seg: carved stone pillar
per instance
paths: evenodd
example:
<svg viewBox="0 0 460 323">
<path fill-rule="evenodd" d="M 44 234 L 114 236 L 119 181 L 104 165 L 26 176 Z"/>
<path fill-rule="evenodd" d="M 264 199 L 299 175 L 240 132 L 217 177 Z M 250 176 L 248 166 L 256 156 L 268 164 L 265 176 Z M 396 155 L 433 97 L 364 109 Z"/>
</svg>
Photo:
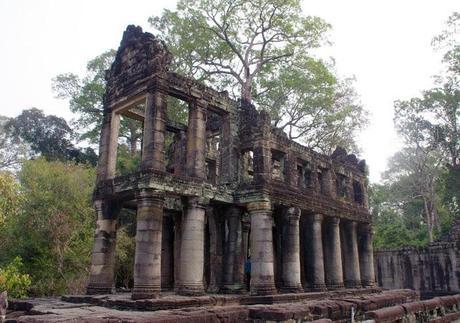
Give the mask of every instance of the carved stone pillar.
<svg viewBox="0 0 460 323">
<path fill-rule="evenodd" d="M 262 111 L 259 118 L 260 122 L 259 131 L 255 136 L 256 138 L 254 142 L 254 157 L 253 161 L 254 173 L 254 178 L 257 183 L 265 183 L 271 181 L 271 174 L 272 170 L 271 159 L 272 159 L 270 145 L 270 131 L 271 127 L 270 122 L 270 118 L 266 112 Z"/>
<path fill-rule="evenodd" d="M 274 278 L 273 236 L 272 228 L 273 226 L 273 222 L 271 206 L 269 201 L 262 201 L 258 202 L 252 202 L 247 205 L 251 220 L 251 271 L 250 292 L 254 295 L 266 295 L 276 293 Z"/>
<path fill-rule="evenodd" d="M 220 173 L 218 177 L 218 183 L 221 184 L 232 183 L 237 179 L 238 173 L 238 166 L 237 155 L 235 147 L 238 143 L 234 141 L 239 139 L 236 135 L 238 131 L 237 115 L 230 113 L 223 116 L 222 130 L 221 131 L 222 136 L 219 148 L 220 154 L 219 167 L 218 169 Z"/>
<path fill-rule="evenodd" d="M 226 226 L 228 231 L 227 238 L 225 242 L 224 262 L 223 273 L 223 290 L 228 292 L 233 291 L 240 290 L 242 286 L 240 281 L 236 282 L 235 280 L 238 276 L 238 268 L 239 262 L 238 255 L 240 254 L 241 244 L 241 213 L 239 209 L 235 207 L 230 207 L 226 213 Z"/>
<path fill-rule="evenodd" d="M 173 286 L 173 267 L 174 269 L 173 242 L 174 237 L 173 228 L 173 222 L 172 218 L 170 214 L 163 217 L 162 242 L 161 265 L 161 290 L 171 290 Z"/>
<path fill-rule="evenodd" d="M 108 201 L 96 200 L 94 204 L 97 216 L 97 220 L 91 263 L 89 282 L 87 289 L 87 294 L 101 294 L 112 293 L 114 284 L 114 264 L 116 240 L 117 219 L 120 209 L 120 207 Z"/>
<path fill-rule="evenodd" d="M 145 114 L 143 138 L 142 156 L 141 169 L 153 169 L 163 171 L 165 170 L 165 139 L 166 125 L 165 121 L 166 117 L 166 95 L 160 89 L 155 89 L 152 93 L 148 93 L 146 99 Z"/>
<path fill-rule="evenodd" d="M 132 299 L 142 299 L 158 297 L 161 289 L 161 254 L 162 232 L 163 208 L 164 198 L 155 194 L 150 190 L 142 190 L 138 193 L 137 200 L 138 205 L 137 214 L 136 247 L 134 269 L 134 284 L 132 294 Z"/>
<path fill-rule="evenodd" d="M 210 255 L 210 268 L 209 275 L 210 273 L 209 284 L 207 290 L 208 292 L 217 293 L 220 289 L 222 278 L 222 253 L 223 255 L 222 246 L 222 229 L 221 217 L 219 217 L 219 213 L 220 209 L 209 206 L 206 209 L 206 216 L 208 220 L 209 227 Z"/>
<path fill-rule="evenodd" d="M 344 263 L 345 285 L 348 288 L 357 288 L 361 287 L 361 282 L 359 260 L 358 250 L 357 235 L 357 223 L 354 221 L 348 221 L 343 224 L 342 236 L 343 256 Z"/>
<path fill-rule="evenodd" d="M 192 177 L 196 177 L 202 179 L 206 179 L 205 159 L 206 147 L 206 102 L 196 100 L 191 102 L 190 101 L 189 116 L 187 134 L 187 160 L 186 162 L 187 174 Z"/>
<path fill-rule="evenodd" d="M 174 256 L 174 289 L 177 293 L 180 287 L 180 259 L 182 235 L 182 227 L 183 213 L 181 212 L 173 215 L 174 227 L 174 244 L 173 248 Z"/>
<path fill-rule="evenodd" d="M 343 275 L 342 258 L 341 252 L 340 229 L 340 219 L 335 217 L 329 219 L 325 222 L 326 228 L 325 247 L 324 251 L 325 255 L 325 262 L 326 284 L 328 289 L 336 289 L 344 287 Z"/>
<path fill-rule="evenodd" d="M 286 237 L 284 237 L 284 242 L 282 258 L 282 271 L 283 291 L 290 292 L 298 292 L 302 291 L 301 276 L 300 253 L 300 241 L 299 222 L 301 210 L 295 207 L 292 207 L 287 210 L 286 233 Z"/>
<path fill-rule="evenodd" d="M 248 286 L 248 282 L 246 280 L 245 265 L 248 258 L 249 235 L 250 225 L 249 219 L 246 213 L 243 217 L 242 224 L 242 242 L 240 258 L 239 273 L 240 277 L 240 281 L 244 286 Z"/>
<path fill-rule="evenodd" d="M 99 157 L 97 169 L 97 182 L 104 180 L 113 178 L 115 176 L 116 168 L 116 160 L 118 144 L 118 139 L 120 123 L 120 115 L 116 113 L 108 111 L 104 111 L 102 128 L 101 131 L 99 149 Z"/>
<path fill-rule="evenodd" d="M 179 262 L 180 270 L 180 279 L 178 293 L 182 295 L 200 295 L 204 293 L 203 279 L 204 267 L 204 240 L 205 214 L 206 206 L 198 197 L 189 198 L 187 207 L 182 224 L 182 236 L 180 258 Z"/>
<path fill-rule="evenodd" d="M 311 244 L 312 248 L 311 253 L 312 257 L 311 276 L 312 279 L 310 288 L 314 291 L 321 291 L 326 289 L 325 283 L 324 264 L 323 248 L 322 239 L 322 228 L 323 216 L 320 214 L 314 214 L 312 217 L 312 231 Z"/>
<path fill-rule="evenodd" d="M 360 231 L 360 249 L 359 247 L 360 255 L 359 255 L 361 274 L 361 282 L 364 287 L 374 287 L 375 285 L 374 259 L 373 257 L 372 234 L 372 229 L 370 223 L 364 223 Z"/>
</svg>

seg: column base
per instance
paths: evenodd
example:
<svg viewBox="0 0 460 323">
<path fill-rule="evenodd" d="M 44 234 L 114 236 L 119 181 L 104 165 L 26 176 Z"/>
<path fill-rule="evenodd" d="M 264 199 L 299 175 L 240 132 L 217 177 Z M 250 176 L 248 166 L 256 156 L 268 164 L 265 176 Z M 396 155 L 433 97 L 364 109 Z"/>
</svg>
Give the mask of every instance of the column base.
<svg viewBox="0 0 460 323">
<path fill-rule="evenodd" d="M 344 289 L 345 287 L 344 283 L 329 283 L 331 284 L 326 283 L 327 289 L 329 290 L 333 290 Z"/>
<path fill-rule="evenodd" d="M 220 290 L 221 293 L 228 294 L 241 294 L 243 291 L 243 286 L 240 284 L 225 284 Z"/>
<path fill-rule="evenodd" d="M 325 284 L 311 284 L 307 289 L 307 291 L 312 292 L 322 292 L 327 291 L 327 288 Z"/>
<path fill-rule="evenodd" d="M 376 287 L 376 285 L 375 281 L 362 280 L 361 283 L 363 288 L 371 288 Z"/>
<path fill-rule="evenodd" d="M 182 284 L 178 287 L 177 292 L 177 294 L 185 296 L 200 296 L 205 294 L 204 288 L 202 283 L 192 283 L 188 284 Z"/>
<path fill-rule="evenodd" d="M 361 281 L 351 280 L 347 281 L 346 279 L 345 283 L 345 287 L 348 288 L 352 288 L 357 289 L 362 288 L 362 286 Z"/>
<path fill-rule="evenodd" d="M 88 295 L 110 294 L 114 294 L 115 292 L 114 288 L 111 286 L 112 287 L 103 286 L 99 286 L 92 284 L 91 284 L 87 286 L 86 293 Z"/>
<path fill-rule="evenodd" d="M 250 286 L 250 295 L 259 296 L 266 295 L 270 295 L 277 294 L 277 291 L 275 286 L 273 285 L 275 284 L 265 284 L 261 285 L 257 284 L 259 285 L 254 285 Z"/>
<path fill-rule="evenodd" d="M 280 288 L 280 292 L 283 293 L 302 293 L 304 290 L 301 285 L 297 285 L 299 286 L 284 286 Z"/>
<path fill-rule="evenodd" d="M 146 285 L 138 286 L 140 285 L 135 285 L 132 292 L 131 299 L 135 300 L 142 299 L 146 299 L 159 298 L 160 296 L 160 291 L 161 289 L 159 285 Z"/>
</svg>

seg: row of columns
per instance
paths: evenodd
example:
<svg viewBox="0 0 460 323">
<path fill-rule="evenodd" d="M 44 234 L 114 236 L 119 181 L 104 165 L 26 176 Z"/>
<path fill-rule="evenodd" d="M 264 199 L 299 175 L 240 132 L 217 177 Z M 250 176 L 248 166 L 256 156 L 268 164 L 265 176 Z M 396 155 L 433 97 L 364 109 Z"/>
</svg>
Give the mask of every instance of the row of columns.
<svg viewBox="0 0 460 323">
<path fill-rule="evenodd" d="M 374 275 L 372 245 L 372 236 L 369 224 L 362 225 L 358 234 L 358 223 L 354 221 L 346 221 L 340 226 L 340 218 L 329 218 L 319 214 L 303 217 L 304 221 L 300 221 L 300 208 L 288 208 L 283 232 L 282 251 L 281 291 L 294 292 L 305 289 L 311 291 L 320 291 L 328 289 L 370 287 L 374 286 Z M 251 294 L 271 294 L 275 292 L 274 266 L 272 226 L 273 222 L 270 206 L 268 202 L 261 202 L 248 204 L 251 220 L 251 260 L 252 264 L 251 279 Z M 304 246 L 300 240 L 300 230 L 301 226 L 304 233 Z M 302 287 L 302 270 L 305 274 L 306 286 Z M 304 252 L 304 264 L 301 264 L 300 251 Z"/>
<path fill-rule="evenodd" d="M 374 286 L 374 275 L 372 245 L 372 237 L 369 224 L 360 225 L 359 232 L 357 221 L 345 221 L 341 224 L 340 219 L 316 214 L 301 217 L 301 212 L 299 208 L 292 207 L 285 210 L 281 246 L 278 256 L 281 260 L 281 281 L 279 287 L 282 292 L 319 291 L 329 289 L 369 287 Z M 277 292 L 275 281 L 275 260 L 273 238 L 273 216 L 269 200 L 246 204 L 250 217 L 250 225 L 242 221 L 240 208 L 230 206 L 225 215 L 226 226 L 223 251 L 222 282 L 223 291 L 236 292 L 243 289 L 244 275 L 243 269 L 249 242 L 251 258 L 251 279 L 250 290 L 252 294 L 261 295 L 273 294 Z M 137 216 L 136 251 L 135 255 L 133 299 L 155 298 L 159 296 L 161 290 L 162 274 L 162 246 L 164 197 L 149 189 L 137 193 L 138 210 Z M 179 249 L 175 282 L 176 291 L 183 295 L 198 295 L 204 293 L 205 233 L 206 202 L 196 198 L 189 198 L 184 211 L 177 238 Z M 88 293 L 110 293 L 113 285 L 113 264 L 116 236 L 116 220 L 113 216 L 119 211 L 119 207 L 106 201 L 97 201 L 95 205 L 98 213 L 97 230 L 95 240 Z"/>
</svg>

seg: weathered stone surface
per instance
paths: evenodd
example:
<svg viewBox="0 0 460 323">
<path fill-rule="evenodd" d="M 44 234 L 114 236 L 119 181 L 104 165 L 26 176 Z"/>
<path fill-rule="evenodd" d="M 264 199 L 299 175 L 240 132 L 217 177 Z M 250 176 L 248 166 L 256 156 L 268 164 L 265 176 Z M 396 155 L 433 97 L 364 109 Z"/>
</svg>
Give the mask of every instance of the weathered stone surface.
<svg viewBox="0 0 460 323">
<path fill-rule="evenodd" d="M 441 295 L 451 294 L 460 292 L 460 235 L 458 235 L 458 228 L 460 221 L 457 221 L 449 234 L 437 241 L 424 248 L 410 247 L 405 247 L 398 249 L 379 250 L 375 252 L 375 275 L 378 285 L 387 288 L 409 288 L 417 290 L 426 298 Z"/>
<path fill-rule="evenodd" d="M 415 311 L 406 310 L 414 307 L 415 293 L 408 290 L 399 290 L 376 293 L 376 290 L 366 290 L 362 289 L 343 292 L 311 293 L 276 295 L 272 296 L 272 304 L 260 305 L 243 305 L 248 296 L 224 296 L 220 295 L 193 297 L 185 297 L 170 294 L 159 299 L 141 300 L 132 301 L 127 294 L 99 296 L 66 296 L 61 300 L 53 299 L 13 300 L 7 317 L 19 322 L 229 322 L 292 322 L 296 321 L 343 322 L 350 320 L 352 313 L 356 321 L 375 318 L 385 322 L 408 316 L 413 312 L 432 318 L 443 318 L 442 323 L 459 316 L 459 297 L 446 299 L 441 298 L 432 302 L 417 302 L 423 305 Z M 372 307 L 376 298 L 385 299 L 377 308 Z M 71 303 L 66 301 L 80 302 L 79 304 Z M 433 308 L 437 308 L 437 312 L 433 314 Z M 293 296 L 298 298 L 292 302 Z M 341 299 L 333 298 L 340 295 Z M 153 305 L 162 303 L 162 306 Z M 130 311 L 119 310 L 124 308 Z M 259 296 L 251 298 L 262 298 Z"/>
</svg>

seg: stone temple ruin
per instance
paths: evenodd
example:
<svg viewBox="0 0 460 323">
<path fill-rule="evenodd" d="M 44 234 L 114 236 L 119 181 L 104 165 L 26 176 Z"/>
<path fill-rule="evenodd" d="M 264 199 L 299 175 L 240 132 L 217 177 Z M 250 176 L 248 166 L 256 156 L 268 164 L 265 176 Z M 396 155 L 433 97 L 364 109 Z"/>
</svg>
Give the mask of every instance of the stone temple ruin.
<svg viewBox="0 0 460 323">
<path fill-rule="evenodd" d="M 182 295 L 200 295 L 206 292 L 240 293 L 248 288 L 251 295 L 264 295 L 284 292 L 317 291 L 374 286 L 374 266 L 372 244 L 371 221 L 367 201 L 365 162 L 339 148 L 330 156 L 321 155 L 291 140 L 281 131 L 271 126 L 268 113 L 256 111 L 253 106 L 232 101 L 226 93 L 218 92 L 191 79 L 168 70 L 172 56 L 161 41 L 137 27 L 130 26 L 124 34 L 116 59 L 107 75 L 107 90 L 104 102 L 104 115 L 100 144 L 100 153 L 94 202 L 97 212 L 97 227 L 87 294 L 111 293 L 114 285 L 114 250 L 116 242 L 117 216 L 122 207 L 137 209 L 137 223 L 133 299 L 156 298 L 164 290 L 173 290 Z M 143 123 L 142 157 L 139 171 L 127 176 L 116 176 L 116 161 L 120 116 L 132 118 Z M 186 102 L 188 109 L 188 123 L 183 126 L 168 119 L 168 96 Z M 244 270 L 250 260 L 250 279 Z"/>
<path fill-rule="evenodd" d="M 59 299 L 11 300 L 8 318 L 15 322 L 146 322 L 154 323 L 208 322 L 287 322 L 449 322 L 460 319 L 460 294 L 444 296 L 422 301 L 413 289 L 385 290 L 375 287 L 375 276 L 382 287 L 421 289 L 426 285 L 458 292 L 459 238 L 456 232 L 452 241 L 443 242 L 424 250 L 377 252 L 374 266 L 371 224 L 366 185 L 365 162 L 339 148 L 330 156 L 321 155 L 287 138 L 283 132 L 271 126 L 269 116 L 249 104 L 231 100 L 226 93 L 218 92 L 194 80 L 169 71 L 172 58 L 165 45 L 151 34 L 142 32 L 140 27 L 129 26 L 125 32 L 114 63 L 108 72 L 94 203 L 97 214 L 97 224 L 87 294 L 63 296 Z M 114 293 L 114 264 L 118 217 L 123 208 L 136 210 L 136 241 L 134 265 L 134 285 L 130 293 Z M 141 162 L 138 170 L 120 177 L 116 165 L 121 116 L 138 120 L 143 126 Z M 186 107 L 188 123 L 172 122 Z"/>
</svg>

